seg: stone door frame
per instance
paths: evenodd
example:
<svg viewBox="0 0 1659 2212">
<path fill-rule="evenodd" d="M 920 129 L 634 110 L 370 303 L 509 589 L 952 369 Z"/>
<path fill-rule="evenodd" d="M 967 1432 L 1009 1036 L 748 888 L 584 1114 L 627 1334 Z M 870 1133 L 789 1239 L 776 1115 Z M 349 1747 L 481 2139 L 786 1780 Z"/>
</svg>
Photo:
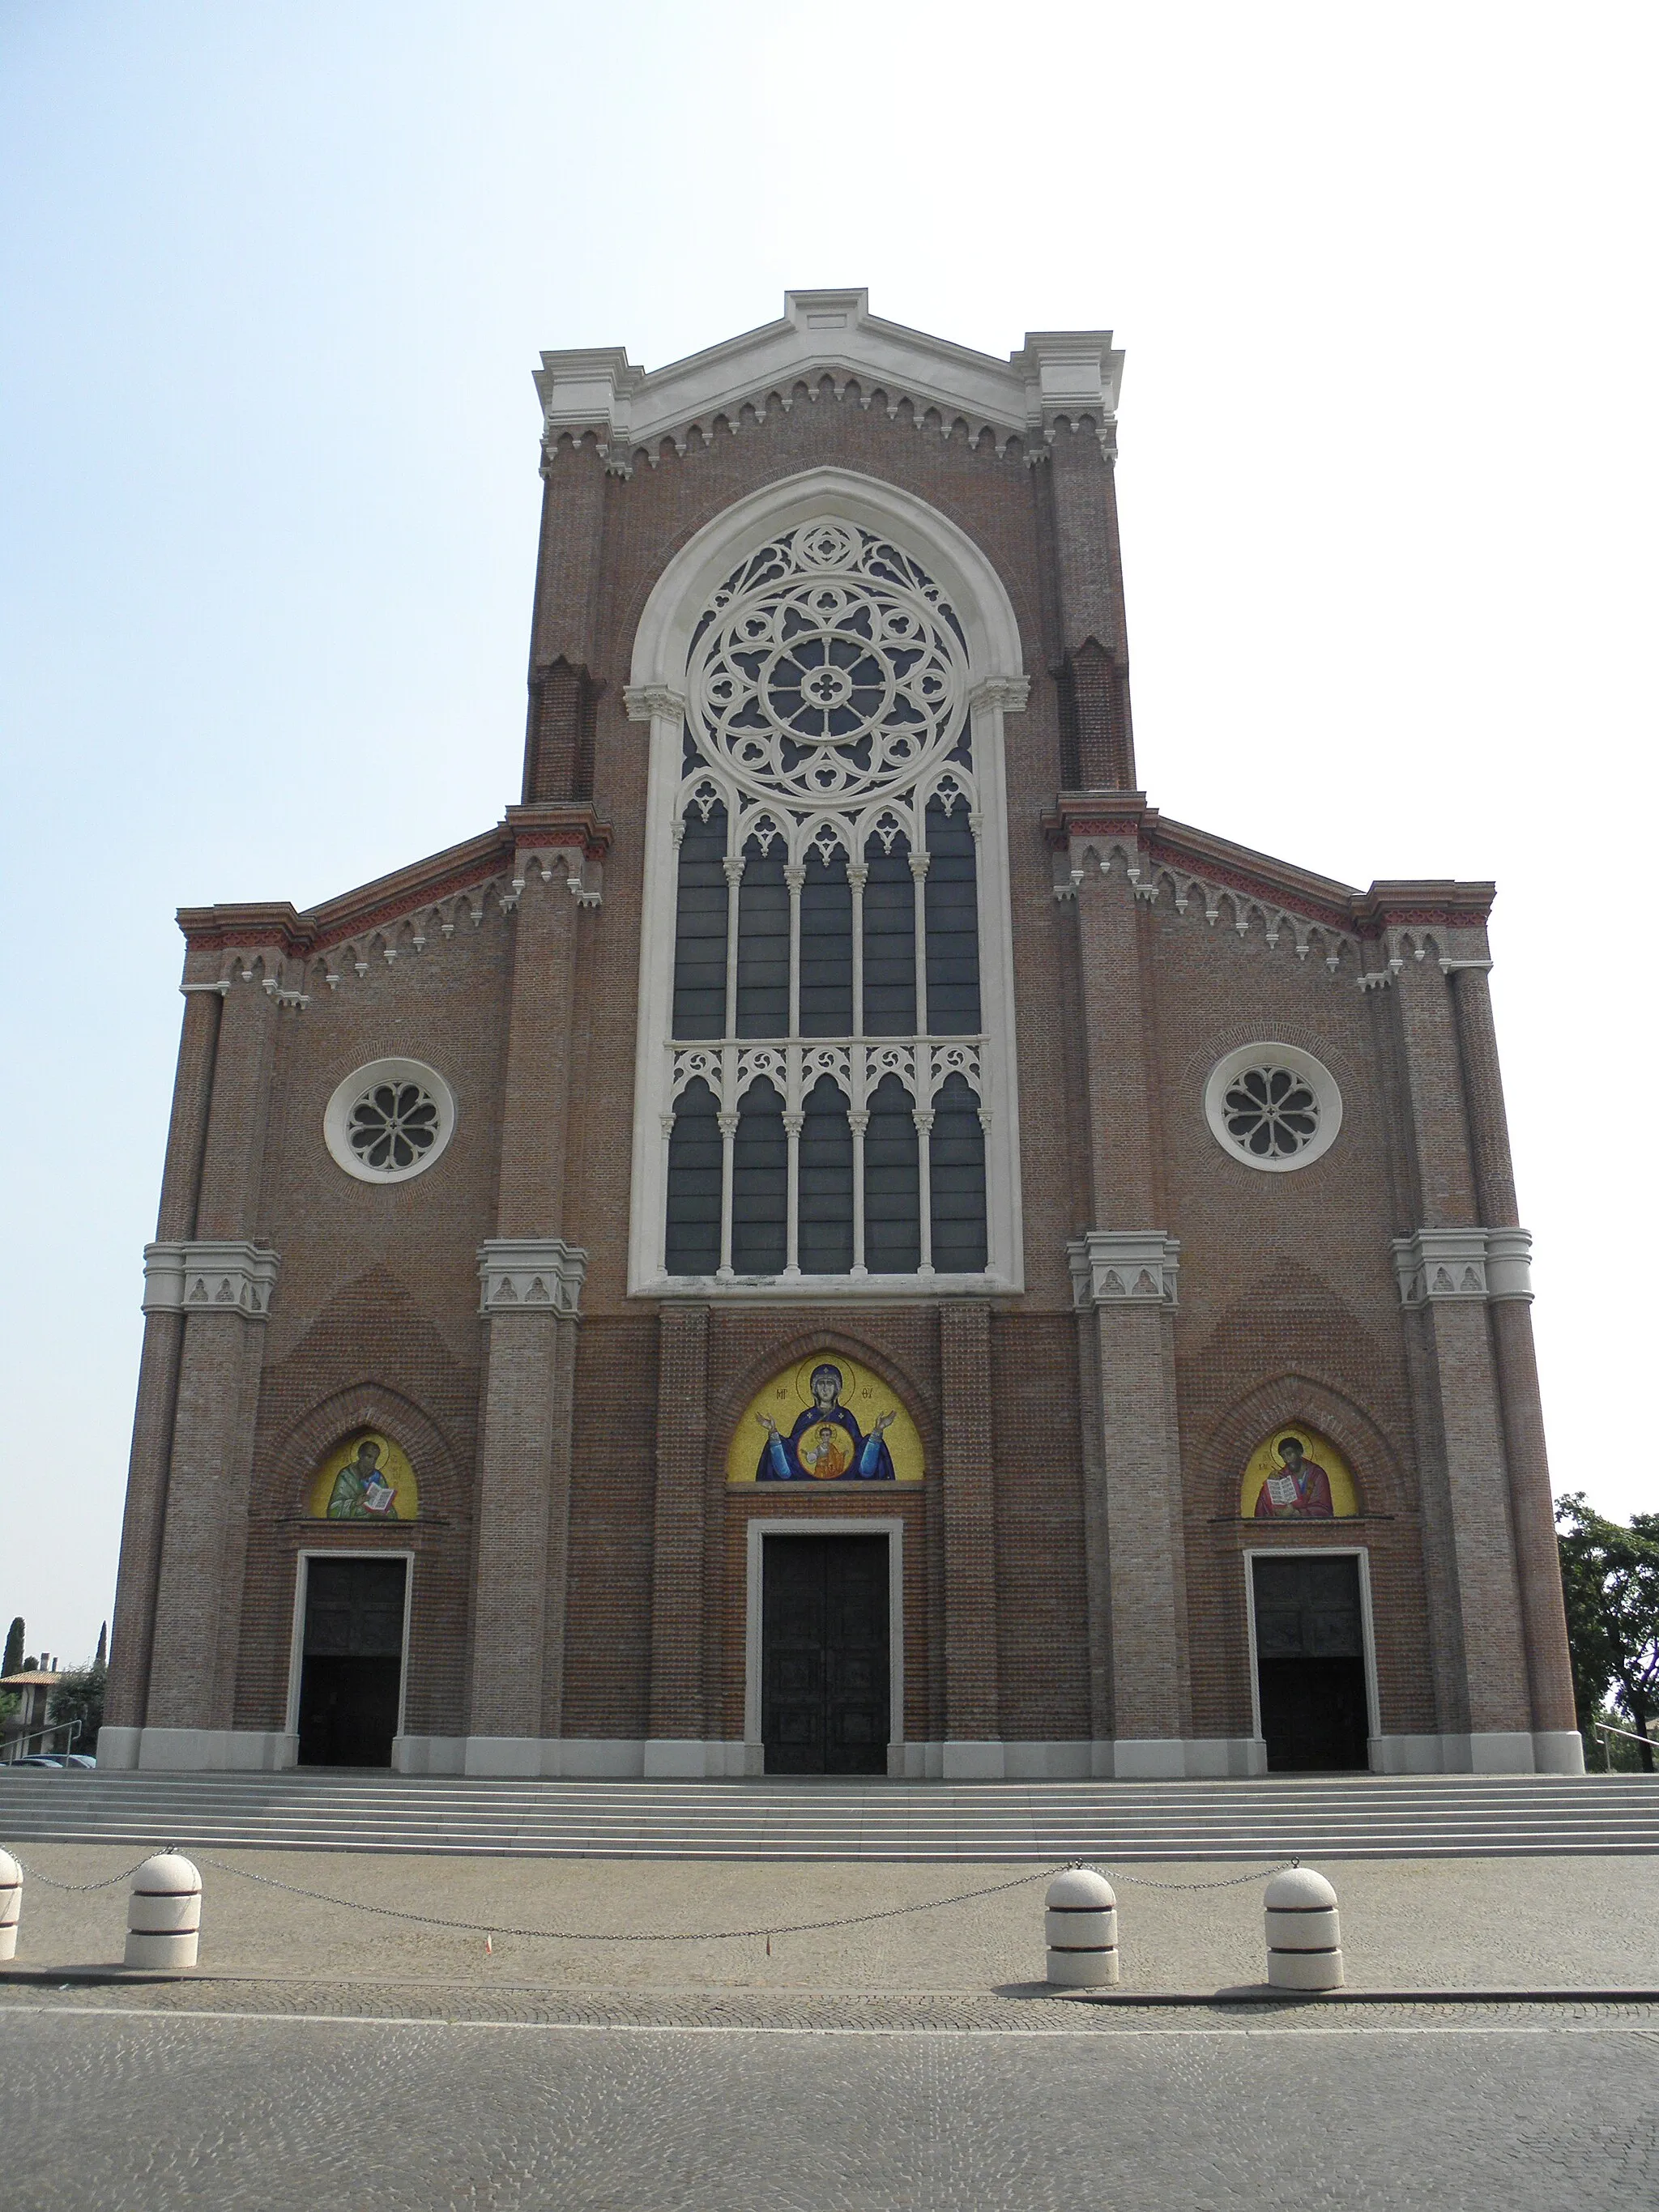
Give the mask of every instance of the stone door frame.
<svg viewBox="0 0 1659 2212">
<path fill-rule="evenodd" d="M 890 1730 L 886 1770 L 890 1776 L 903 1774 L 904 1678 L 903 1653 L 903 1517 L 816 1515 L 786 1518 L 751 1517 L 747 1524 L 744 1719 L 745 1763 L 750 1771 L 760 1772 L 764 1756 L 762 1728 L 763 1616 L 764 1540 L 769 1536 L 799 1537 L 878 1534 L 888 1537 L 890 1656 Z"/>
</svg>

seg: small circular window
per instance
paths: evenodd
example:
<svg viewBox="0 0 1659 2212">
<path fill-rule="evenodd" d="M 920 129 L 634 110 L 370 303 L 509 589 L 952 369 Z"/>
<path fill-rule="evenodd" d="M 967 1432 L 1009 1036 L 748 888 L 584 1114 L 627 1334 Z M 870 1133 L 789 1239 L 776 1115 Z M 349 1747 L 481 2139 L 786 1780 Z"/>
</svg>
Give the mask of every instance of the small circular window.
<svg viewBox="0 0 1659 2212">
<path fill-rule="evenodd" d="M 423 1062 L 388 1058 L 359 1068 L 336 1088 L 324 1115 L 324 1134 L 330 1153 L 340 1167 L 357 1179 L 373 1182 L 397 1182 L 415 1176 L 434 1164 L 448 1143 L 455 1121 L 454 1100 L 445 1080 Z"/>
<path fill-rule="evenodd" d="M 1323 1064 L 1297 1048 L 1270 1042 L 1245 1046 L 1224 1056 L 1211 1073 L 1205 1093 L 1206 1116 L 1217 1141 L 1243 1164 L 1271 1172 L 1285 1172 L 1308 1165 L 1330 1148 L 1340 1127 L 1342 1107 L 1337 1084 Z"/>
</svg>

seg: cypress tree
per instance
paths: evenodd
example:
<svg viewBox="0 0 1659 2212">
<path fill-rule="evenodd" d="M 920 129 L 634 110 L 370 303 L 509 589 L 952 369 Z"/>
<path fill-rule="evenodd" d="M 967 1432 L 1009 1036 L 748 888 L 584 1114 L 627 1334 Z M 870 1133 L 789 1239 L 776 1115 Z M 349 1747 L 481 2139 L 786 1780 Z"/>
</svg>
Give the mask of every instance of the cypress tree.
<svg viewBox="0 0 1659 2212">
<path fill-rule="evenodd" d="M 21 1670 L 24 1656 L 25 1626 L 23 1618 L 20 1616 L 12 1619 L 4 1643 L 3 1659 L 0 1661 L 0 1674 L 9 1675 Z"/>
</svg>

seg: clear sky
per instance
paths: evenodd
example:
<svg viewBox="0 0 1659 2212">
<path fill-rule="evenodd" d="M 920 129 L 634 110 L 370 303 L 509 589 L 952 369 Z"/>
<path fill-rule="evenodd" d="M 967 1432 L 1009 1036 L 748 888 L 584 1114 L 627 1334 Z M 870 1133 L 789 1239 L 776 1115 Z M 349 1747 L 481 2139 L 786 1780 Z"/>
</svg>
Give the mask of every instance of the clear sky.
<svg viewBox="0 0 1659 2212">
<path fill-rule="evenodd" d="M 152 1233 L 179 1016 L 177 904 L 270 896 L 308 903 L 491 824 L 518 789 L 538 483 L 532 372 L 538 348 L 621 343 L 651 367 L 777 316 L 786 285 L 867 284 L 875 313 L 1004 356 L 1032 328 L 1111 325 L 1127 350 L 1119 470 L 1141 777 L 1165 812 L 1363 886 L 1376 876 L 1497 877 L 1493 975 L 1524 1218 L 1538 1237 L 1536 1320 L 1556 1480 L 1620 1514 L 1659 1504 L 1645 1438 L 1659 1224 L 1632 1109 L 1655 1096 L 1650 963 L 1629 934 L 1644 910 L 1653 799 L 1655 11 L 1650 4 L 1094 4 L 683 5 L 388 0 L 222 5 L 7 0 L 0 7 L 0 638 L 6 933 L 0 1621 L 23 1612 L 32 1649 L 85 1656 L 111 1604 L 139 1336 L 140 1247 Z"/>
</svg>

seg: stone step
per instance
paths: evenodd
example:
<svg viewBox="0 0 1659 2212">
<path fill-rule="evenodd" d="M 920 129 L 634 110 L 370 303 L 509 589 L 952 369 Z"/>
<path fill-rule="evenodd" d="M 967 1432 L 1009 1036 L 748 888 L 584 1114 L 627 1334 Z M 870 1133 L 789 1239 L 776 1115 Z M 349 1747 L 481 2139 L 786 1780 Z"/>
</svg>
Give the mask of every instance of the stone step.
<svg viewBox="0 0 1659 2212">
<path fill-rule="evenodd" d="M 309 1849 L 498 1856 L 1037 1860 L 1091 1856 L 1134 1859 L 1626 1854 L 1659 1851 L 1659 1778 L 1366 1778 L 1240 1783 L 928 1784 L 851 1781 L 532 1783 L 349 1775 L 165 1777 L 58 1775 L 38 1770 L 0 1774 L 0 1843 L 52 1840 L 143 1847 L 163 1841 L 204 1848 Z"/>
</svg>

